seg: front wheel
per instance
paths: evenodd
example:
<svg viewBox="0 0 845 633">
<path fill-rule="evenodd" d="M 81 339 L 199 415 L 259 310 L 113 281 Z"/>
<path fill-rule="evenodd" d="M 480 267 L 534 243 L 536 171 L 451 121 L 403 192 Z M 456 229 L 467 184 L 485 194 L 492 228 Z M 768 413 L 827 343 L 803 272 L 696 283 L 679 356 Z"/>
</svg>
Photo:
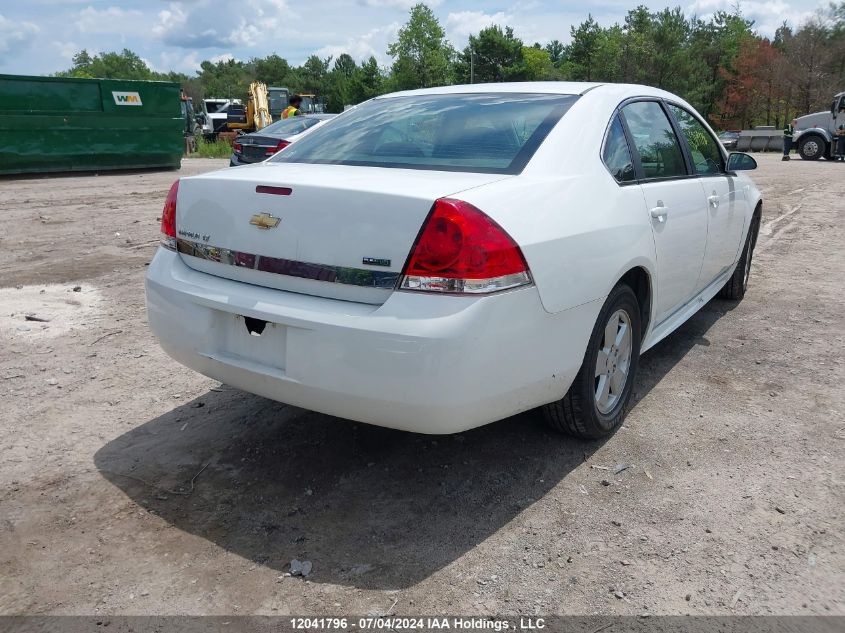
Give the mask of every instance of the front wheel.
<svg viewBox="0 0 845 633">
<path fill-rule="evenodd" d="M 817 160 L 826 154 L 826 143 L 821 137 L 815 134 L 812 134 L 800 139 L 798 143 L 798 152 L 803 160 Z"/>
<path fill-rule="evenodd" d="M 582 366 L 564 398 L 544 406 L 544 415 L 548 424 L 557 430 L 584 439 L 594 439 L 608 435 L 621 425 L 631 396 L 639 361 L 641 338 L 640 308 L 636 295 L 629 286 L 622 284 L 613 289 L 602 308 L 589 340 Z"/>
</svg>

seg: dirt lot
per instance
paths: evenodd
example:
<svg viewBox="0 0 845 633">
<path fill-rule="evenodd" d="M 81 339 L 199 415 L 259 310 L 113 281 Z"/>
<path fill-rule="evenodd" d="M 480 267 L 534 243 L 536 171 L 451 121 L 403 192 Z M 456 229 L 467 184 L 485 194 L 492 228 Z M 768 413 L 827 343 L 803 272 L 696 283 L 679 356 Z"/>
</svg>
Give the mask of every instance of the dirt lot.
<svg viewBox="0 0 845 633">
<path fill-rule="evenodd" d="M 176 172 L 0 179 L 0 553 L 0 614 L 384 614 L 462 613 L 543 614 L 845 614 L 844 380 L 845 164 L 790 162 L 766 154 L 755 177 L 765 193 L 764 220 L 747 298 L 737 306 L 716 299 L 676 333 L 643 357 L 635 404 L 623 428 L 606 442 L 584 443 L 555 436 L 528 413 L 472 432 L 433 438 L 350 423 L 241 393 L 182 368 L 162 353 L 146 327 L 142 276 L 156 246 L 161 205 Z M 283 576 L 294 557 L 314 563 L 309 579 Z M 221 167 L 222 161 L 185 160 L 181 176 Z M 25 321 L 30 312 L 50 322 Z M 633 466 L 614 475 L 619 463 Z"/>
</svg>

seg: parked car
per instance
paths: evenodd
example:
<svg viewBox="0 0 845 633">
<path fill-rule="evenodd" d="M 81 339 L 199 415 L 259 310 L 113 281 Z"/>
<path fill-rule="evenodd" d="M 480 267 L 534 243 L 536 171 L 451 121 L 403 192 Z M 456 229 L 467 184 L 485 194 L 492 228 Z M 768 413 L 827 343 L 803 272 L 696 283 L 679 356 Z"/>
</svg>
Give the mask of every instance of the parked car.
<svg viewBox="0 0 845 633">
<path fill-rule="evenodd" d="M 172 186 L 162 216 L 162 242 L 145 277 L 149 323 L 165 351 L 182 364 L 235 387 L 283 402 L 367 423 L 426 433 L 455 433 L 541 406 L 552 427 L 588 439 L 606 435 L 621 425 L 635 382 L 640 354 L 657 344 L 717 295 L 737 301 L 745 295 L 761 212 L 761 193 L 744 171 L 757 165 L 748 154 L 727 154 L 703 118 L 678 96 L 646 86 L 543 82 L 440 87 L 381 96 L 344 113 L 260 165 L 183 178 Z"/>
<path fill-rule="evenodd" d="M 729 151 L 736 150 L 738 141 L 740 137 L 741 131 L 737 130 L 728 130 L 720 133 L 718 137 L 723 146 Z"/>
<path fill-rule="evenodd" d="M 259 131 L 238 136 L 233 143 L 233 153 L 230 159 L 230 166 L 236 166 L 261 162 L 271 156 L 299 138 L 302 134 L 335 116 L 330 114 L 315 114 L 298 116 L 278 121 L 267 126 Z"/>
</svg>

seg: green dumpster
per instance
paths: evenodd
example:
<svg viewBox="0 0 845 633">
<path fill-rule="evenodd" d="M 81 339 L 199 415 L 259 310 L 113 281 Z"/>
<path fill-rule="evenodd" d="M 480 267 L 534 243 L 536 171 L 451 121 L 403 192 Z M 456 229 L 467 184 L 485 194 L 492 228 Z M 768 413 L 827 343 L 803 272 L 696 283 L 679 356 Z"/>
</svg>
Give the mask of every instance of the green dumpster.
<svg viewBox="0 0 845 633">
<path fill-rule="evenodd" d="M 77 171 L 149 168 L 179 168 L 184 146 L 184 119 L 181 113 L 180 84 L 168 82 L 16 76 L 0 74 L 0 174 L 37 172 Z"/>
</svg>

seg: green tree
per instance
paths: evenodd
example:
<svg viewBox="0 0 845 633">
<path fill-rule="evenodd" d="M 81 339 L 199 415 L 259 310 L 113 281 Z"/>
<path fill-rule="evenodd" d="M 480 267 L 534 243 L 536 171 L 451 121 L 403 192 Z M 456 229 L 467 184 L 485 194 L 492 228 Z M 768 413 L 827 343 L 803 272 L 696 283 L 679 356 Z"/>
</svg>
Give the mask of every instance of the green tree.
<svg viewBox="0 0 845 633">
<path fill-rule="evenodd" d="M 650 73 L 652 85 L 671 91 L 682 91 L 685 87 L 685 71 L 691 61 L 686 46 L 690 31 L 690 27 L 680 7 L 672 10 L 665 9 L 652 16 L 652 27 L 651 32 L 654 45 L 650 59 Z"/>
<path fill-rule="evenodd" d="M 508 26 L 503 30 L 499 25 L 492 25 L 483 29 L 476 35 L 470 35 L 468 45 L 460 55 L 456 67 L 456 74 L 459 80 L 465 83 L 475 82 L 481 83 L 524 80 L 528 74 L 524 57 L 522 40 L 515 36 L 512 28 Z"/>
<path fill-rule="evenodd" d="M 245 98 L 248 92 L 249 84 L 255 80 L 254 70 L 252 66 L 237 60 L 222 60 L 215 63 L 210 61 L 203 61 L 198 72 L 198 78 L 202 87 L 204 96 L 208 98 L 214 97 L 221 98 Z"/>
<path fill-rule="evenodd" d="M 254 69 L 254 75 L 256 80 L 264 83 L 268 86 L 286 87 L 291 72 L 291 68 L 287 60 L 274 53 L 264 58 L 253 58 L 250 62 Z"/>
<path fill-rule="evenodd" d="M 564 59 L 565 46 L 558 40 L 554 39 L 545 46 L 545 49 L 548 54 L 551 61 L 555 68 L 559 68 Z"/>
<path fill-rule="evenodd" d="M 443 85 L 450 83 L 452 72 L 452 60 L 454 56 L 454 50 L 445 38 L 445 32 L 431 9 L 423 4 L 416 4 L 410 11 L 409 21 L 398 31 L 398 40 L 389 45 L 387 52 L 394 59 L 391 75 L 391 82 L 396 89 L 410 89 Z"/>
<path fill-rule="evenodd" d="M 623 43 L 624 37 L 622 29 L 618 24 L 606 29 L 602 29 L 597 40 L 596 50 L 592 61 L 594 72 L 593 81 L 619 82 L 624 81 L 622 70 Z"/>
<path fill-rule="evenodd" d="M 316 55 L 311 55 L 302 66 L 300 71 L 302 86 L 301 91 L 310 94 L 321 95 L 325 94 L 328 82 L 329 67 L 332 60 L 332 56 L 322 59 Z"/>
<path fill-rule="evenodd" d="M 572 26 L 570 31 L 572 40 L 566 49 L 567 67 L 567 74 L 574 80 L 592 81 L 595 77 L 595 64 L 598 54 L 601 36 L 601 28 L 589 13 L 588 18 L 577 27 Z"/>
<path fill-rule="evenodd" d="M 167 78 L 167 74 L 154 73 L 137 54 L 128 49 L 124 49 L 120 52 L 106 52 L 93 57 L 84 49 L 72 57 L 73 66 L 68 70 L 59 72 L 56 76 L 119 79 L 135 79 L 146 80 Z"/>
<path fill-rule="evenodd" d="M 326 107 L 329 112 L 341 112 L 345 105 L 352 104 L 354 84 L 359 70 L 355 62 L 350 55 L 343 53 L 336 59 L 332 70 L 327 78 Z"/>
<path fill-rule="evenodd" d="M 525 79 L 534 81 L 551 80 L 556 78 L 555 70 L 548 52 L 542 48 L 536 47 L 523 47 L 522 53 L 525 69 Z"/>
<path fill-rule="evenodd" d="M 371 56 L 369 59 L 362 63 L 354 81 L 351 98 L 353 103 L 359 103 L 384 93 L 385 89 L 385 77 L 379 66 L 375 57 Z"/>
</svg>

